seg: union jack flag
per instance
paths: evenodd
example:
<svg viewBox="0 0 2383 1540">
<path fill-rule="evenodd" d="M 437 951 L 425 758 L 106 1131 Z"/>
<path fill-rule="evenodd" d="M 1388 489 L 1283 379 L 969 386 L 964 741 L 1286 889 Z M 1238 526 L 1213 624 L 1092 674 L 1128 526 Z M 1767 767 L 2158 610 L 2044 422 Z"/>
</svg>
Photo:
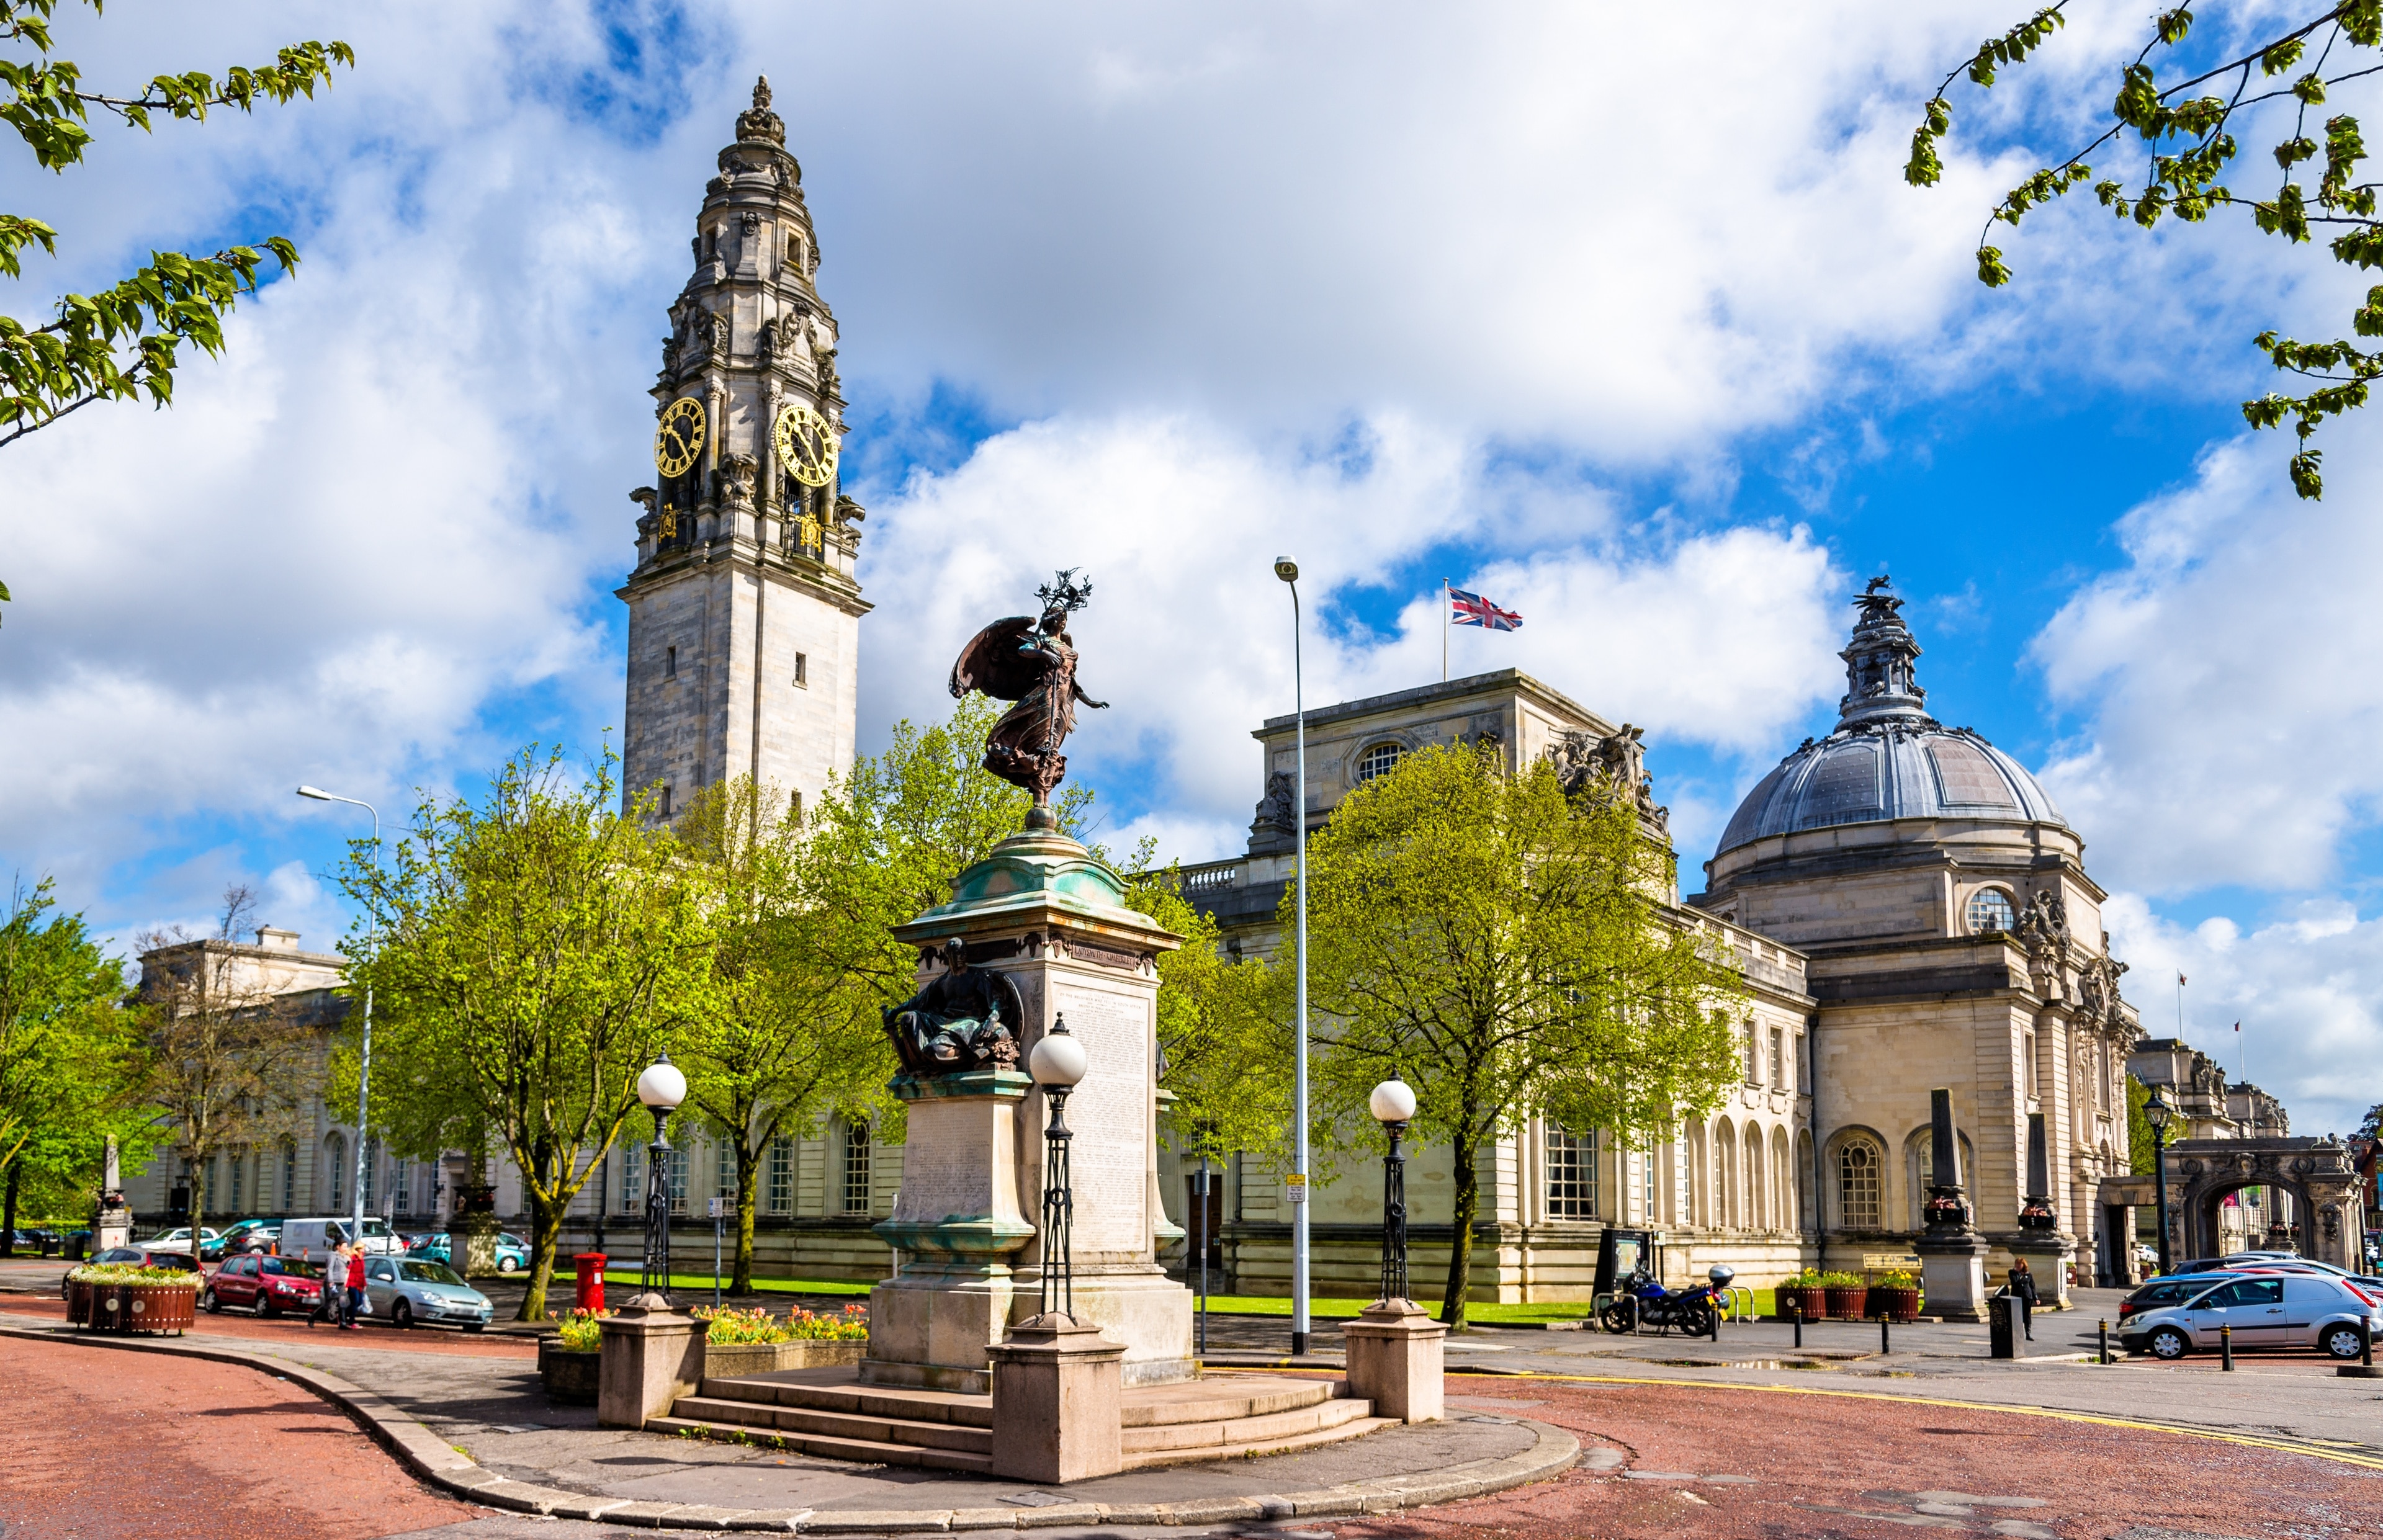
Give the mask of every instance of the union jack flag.
<svg viewBox="0 0 2383 1540">
<path fill-rule="evenodd" d="M 1503 610 L 1478 595 L 1451 588 L 1448 592 L 1451 608 L 1451 623 L 1482 626 L 1493 630 L 1511 631 L 1519 629 L 1524 621 L 1518 612 Z"/>
</svg>

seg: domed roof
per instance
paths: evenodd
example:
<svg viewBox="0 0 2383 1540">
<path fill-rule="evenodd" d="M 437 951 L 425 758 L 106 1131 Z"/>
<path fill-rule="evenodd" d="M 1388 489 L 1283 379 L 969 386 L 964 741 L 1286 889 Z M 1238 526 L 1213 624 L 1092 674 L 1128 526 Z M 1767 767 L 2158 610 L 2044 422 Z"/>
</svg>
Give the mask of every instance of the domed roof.
<svg viewBox="0 0 2383 1540">
<path fill-rule="evenodd" d="M 1969 729 L 1948 729 L 1926 714 L 1911 665 L 1921 651 L 1897 613 L 1902 604 L 1881 577 L 1858 601 L 1863 609 L 1845 653 L 1849 681 L 1836 729 L 1824 739 L 1806 741 L 1749 792 L 1722 837 L 1716 855 L 1765 837 L 1843 824 L 1933 816 L 2066 825 L 2056 805 L 2027 770 Z"/>
</svg>

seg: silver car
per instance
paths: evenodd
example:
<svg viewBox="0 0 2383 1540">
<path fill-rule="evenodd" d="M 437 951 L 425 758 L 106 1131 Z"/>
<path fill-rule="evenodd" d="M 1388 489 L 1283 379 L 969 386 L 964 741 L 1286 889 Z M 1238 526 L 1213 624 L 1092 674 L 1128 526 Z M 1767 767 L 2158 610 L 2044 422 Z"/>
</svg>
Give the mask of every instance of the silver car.
<svg viewBox="0 0 2383 1540">
<path fill-rule="evenodd" d="M 492 1302 L 441 1263 L 410 1257 L 375 1257 L 366 1263 L 366 1294 L 373 1316 L 402 1329 L 419 1322 L 460 1324 L 466 1332 L 483 1331 L 492 1317 Z"/>
<path fill-rule="evenodd" d="M 2147 1311 L 2126 1320 L 2119 1338 L 2127 1350 L 2171 1361 L 2196 1349 L 2216 1350 L 2229 1327 L 2233 1347 L 2241 1350 L 2314 1348 L 2340 1360 L 2358 1359 L 2362 1350 L 2360 1321 L 2365 1319 L 2370 1335 L 2383 1337 L 2383 1300 L 2341 1278 L 2315 1274 L 2251 1274 L 2236 1272 L 2210 1275 L 2210 1287 L 2179 1303 Z"/>
</svg>

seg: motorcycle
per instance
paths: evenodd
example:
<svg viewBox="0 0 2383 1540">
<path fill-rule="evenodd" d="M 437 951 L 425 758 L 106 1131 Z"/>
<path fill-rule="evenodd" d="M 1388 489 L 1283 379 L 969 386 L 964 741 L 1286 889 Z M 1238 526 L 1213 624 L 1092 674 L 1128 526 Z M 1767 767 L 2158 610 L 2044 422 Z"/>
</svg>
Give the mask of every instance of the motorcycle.
<svg viewBox="0 0 2383 1540">
<path fill-rule="evenodd" d="M 1690 1337 L 1710 1336 L 1717 1319 L 1713 1287 L 1698 1286 L 1674 1293 L 1666 1289 L 1648 1272 L 1641 1267 L 1631 1273 L 1611 1302 L 1600 1312 L 1599 1321 L 1606 1332 L 1624 1335 L 1639 1326 L 1654 1326 L 1661 1335 L 1675 1326 Z"/>
</svg>

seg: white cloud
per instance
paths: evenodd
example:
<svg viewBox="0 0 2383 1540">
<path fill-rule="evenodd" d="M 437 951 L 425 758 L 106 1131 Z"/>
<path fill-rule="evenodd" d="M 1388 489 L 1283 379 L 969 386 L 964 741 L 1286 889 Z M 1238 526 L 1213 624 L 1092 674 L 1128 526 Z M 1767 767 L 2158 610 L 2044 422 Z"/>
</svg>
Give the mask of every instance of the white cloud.
<svg viewBox="0 0 2383 1540">
<path fill-rule="evenodd" d="M 2370 1106 L 2383 1102 L 2383 919 L 2364 917 L 2340 900 L 2311 900 L 2286 917 L 2246 931 L 2229 918 L 2213 918 L 2189 930 L 2158 918 L 2139 895 L 2118 893 L 2103 908 L 2117 954 L 2131 966 L 2123 986 L 2151 1037 L 2176 1036 L 2178 1009 L 2174 979 L 2185 974 L 2183 1037 L 2222 1066 L 2231 1082 L 2245 1077 L 2285 1102 L 2296 1135 L 2350 1132 Z"/>
<path fill-rule="evenodd" d="M 2055 618 L 2032 646 L 2055 698 L 2086 714 L 2088 727 L 2043 773 L 2062 808 L 2093 840 L 2093 865 L 2111 885 L 2167 894 L 2229 884 L 2303 892 L 2333 880 L 2346 833 L 2370 821 L 2383 788 L 2383 613 L 2373 602 L 2373 573 L 2383 561 L 2383 530 L 2372 517 L 2379 479 L 2370 453 L 2340 454 L 2323 502 L 2297 500 L 2279 474 L 2284 441 L 2268 435 L 2224 445 L 2205 454 L 2192 483 L 2130 511 L 2118 527 L 2130 563 L 2086 585 Z M 2378 441 L 2377 425 L 2352 420 L 2331 430 L 2347 449 L 2366 450 Z"/>
</svg>

